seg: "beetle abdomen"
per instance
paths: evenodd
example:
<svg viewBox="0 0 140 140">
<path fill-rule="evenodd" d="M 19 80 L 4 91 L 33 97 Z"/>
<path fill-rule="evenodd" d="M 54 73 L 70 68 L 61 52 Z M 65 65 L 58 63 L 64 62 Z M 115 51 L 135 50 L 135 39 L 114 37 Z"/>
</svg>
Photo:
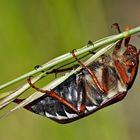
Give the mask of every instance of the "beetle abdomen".
<svg viewBox="0 0 140 140">
<path fill-rule="evenodd" d="M 102 93 L 97 87 L 89 74 L 86 69 L 83 69 L 77 73 L 71 76 L 62 83 L 53 89 L 60 97 L 62 97 L 77 108 L 78 111 L 82 102 L 84 98 L 85 101 L 84 103 L 86 108 L 83 114 L 77 113 L 65 105 L 64 105 L 56 99 L 51 97 L 50 97 L 46 94 L 40 98 L 31 103 L 31 110 L 36 113 L 50 118 L 59 122 L 66 123 L 70 121 L 71 119 L 73 120 L 81 118 L 78 116 L 85 116 L 93 112 L 102 106 L 104 102 L 106 102 L 112 98 L 114 96 L 121 92 L 125 92 L 127 87 L 123 83 L 120 79 L 118 73 L 117 75 L 116 69 L 112 66 L 110 66 L 112 62 L 111 60 L 108 62 L 102 63 L 102 61 L 92 62 L 94 63 L 90 66 L 90 68 L 95 74 L 99 81 L 100 82 L 102 82 L 103 72 L 103 68 L 106 67 L 106 70 L 108 74 L 107 78 L 108 84 L 108 90 L 106 93 Z M 104 58 L 108 60 L 108 57 Z"/>
</svg>

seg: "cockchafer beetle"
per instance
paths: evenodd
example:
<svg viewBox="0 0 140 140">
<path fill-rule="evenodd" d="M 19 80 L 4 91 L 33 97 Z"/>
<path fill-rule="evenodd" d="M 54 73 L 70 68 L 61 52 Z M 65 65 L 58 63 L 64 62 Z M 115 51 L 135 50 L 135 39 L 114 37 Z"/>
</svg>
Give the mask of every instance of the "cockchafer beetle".
<svg viewBox="0 0 140 140">
<path fill-rule="evenodd" d="M 121 100 L 126 96 L 128 91 L 132 86 L 136 76 L 138 70 L 140 50 L 136 50 L 138 49 L 130 43 L 129 45 L 130 37 L 124 38 L 124 47 L 122 44 L 123 40 L 121 40 L 115 45 L 113 50 L 112 55 L 103 55 L 96 61 L 94 61 L 90 66 L 85 66 L 77 57 L 73 50 L 72 53 L 73 57 L 74 57 L 80 66 L 81 64 L 83 68 L 79 71 L 71 76 L 59 85 L 49 91 L 38 88 L 31 83 L 31 79 L 29 77 L 28 82 L 31 87 L 37 90 L 46 94 L 30 103 L 23 108 L 25 108 L 30 111 L 49 118 L 59 123 L 68 123 L 77 120 L 95 112 L 100 109 L 107 106 L 115 103 Z M 117 23 L 115 23 L 114 26 L 117 27 L 118 31 L 121 32 L 119 27 Z M 23 100 L 20 99 L 16 99 L 15 102 L 19 103 Z"/>
</svg>

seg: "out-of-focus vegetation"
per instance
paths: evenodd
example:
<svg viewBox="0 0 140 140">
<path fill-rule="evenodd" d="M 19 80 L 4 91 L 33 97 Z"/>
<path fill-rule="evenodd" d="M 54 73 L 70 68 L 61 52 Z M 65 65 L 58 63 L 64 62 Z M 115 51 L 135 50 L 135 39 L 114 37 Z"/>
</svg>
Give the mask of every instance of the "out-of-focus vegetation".
<svg viewBox="0 0 140 140">
<path fill-rule="evenodd" d="M 108 0 L 104 1 L 98 0 L 89 0 L 85 1 L 75 0 L 63 0 L 59 1 L 55 0 L 51 1 L 52 0 L 23 0 L 25 1 L 12 0 L 14 1 L 6 0 L 4 1 L 0 1 L 0 64 L 1 68 L 0 73 L 0 82 L 1 84 L 33 69 L 35 65 L 42 64 L 55 57 L 72 50 L 72 49 L 79 48 L 85 45 L 88 40 L 96 40 L 111 34 L 112 32 L 110 27 L 113 22 L 119 22 L 122 26 L 131 24 L 133 26 L 139 25 L 138 24 L 139 15 L 134 13 L 137 9 L 138 1 L 127 1 L 127 7 L 125 2 L 114 1 Z M 38 116 L 23 109 L 0 121 L 0 140 L 29 140 L 27 139 L 34 140 L 42 139 L 51 140 L 86 140 L 84 139 L 93 140 L 103 139 L 106 140 L 128 140 L 135 139 L 139 140 L 140 136 L 139 131 L 140 127 L 139 120 L 140 116 L 139 103 L 139 93 L 140 89 L 138 85 L 138 77 L 127 98 L 122 102 L 106 108 L 88 117 L 73 123 L 65 125 L 60 125 L 44 117 Z M 133 41 L 133 43 L 138 46 L 140 42 L 137 36 Z M 135 5 L 131 4 L 134 2 L 136 3 Z M 131 5 L 131 11 L 129 10 Z M 46 78 L 43 82 L 45 83 Z"/>
</svg>

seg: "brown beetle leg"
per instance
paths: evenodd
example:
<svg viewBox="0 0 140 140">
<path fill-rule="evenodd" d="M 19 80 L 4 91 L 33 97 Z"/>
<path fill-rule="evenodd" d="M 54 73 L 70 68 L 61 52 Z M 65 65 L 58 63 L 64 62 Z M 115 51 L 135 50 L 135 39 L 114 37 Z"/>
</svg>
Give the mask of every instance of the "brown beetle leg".
<svg viewBox="0 0 140 140">
<path fill-rule="evenodd" d="M 118 23 L 114 23 L 114 25 L 113 23 L 111 27 L 115 27 L 118 31 L 118 33 L 121 33 L 120 27 Z"/>
<path fill-rule="evenodd" d="M 75 51 L 74 49 L 71 53 L 77 62 L 83 67 L 87 70 L 91 77 L 93 81 L 99 90 L 103 93 L 104 93 L 104 91 L 101 85 L 93 71 L 88 67 L 83 64 L 77 57 L 74 52 Z"/>
<path fill-rule="evenodd" d="M 129 44 L 131 37 L 132 36 L 129 36 L 125 38 L 124 43 L 124 44 L 126 48 Z M 130 27 L 128 25 L 125 30 L 126 31 L 130 30 Z"/>
<path fill-rule="evenodd" d="M 79 108 L 78 107 L 77 105 L 77 107 L 79 111 L 80 113 L 84 113 L 86 109 L 86 103 L 85 105 L 86 99 L 86 94 L 87 92 L 86 91 L 85 80 L 83 76 L 81 76 L 83 75 L 79 76 L 79 78 L 77 82 L 78 90 L 77 89 L 78 93 L 78 97 L 80 102 L 81 102 Z M 83 89 L 81 92 L 81 86 L 82 88 L 83 86 L 82 90 Z"/>
<path fill-rule="evenodd" d="M 120 60 L 114 60 L 114 63 L 118 72 L 119 73 L 121 78 L 125 84 L 127 84 L 129 79 L 129 78 L 126 72 L 124 67 L 123 66 L 119 61 Z"/>
<path fill-rule="evenodd" d="M 124 44 L 126 48 L 129 44 L 131 37 L 132 36 L 129 36 L 125 38 L 124 43 Z M 114 26 L 118 31 L 118 33 L 121 33 L 120 27 L 118 23 L 115 23 L 111 26 Z M 119 45 L 116 47 L 120 46 L 121 48 L 121 42 L 122 44 L 123 39 L 121 39 L 119 43 L 120 45 Z M 128 25 L 125 30 L 126 31 L 130 30 L 130 27 Z"/>
<path fill-rule="evenodd" d="M 129 44 L 131 37 L 130 36 L 126 38 L 125 37 L 124 44 L 126 48 Z"/>
<path fill-rule="evenodd" d="M 117 60 L 117 54 L 118 50 L 116 49 L 116 45 L 115 47 L 112 54 L 112 58 L 116 67 L 117 70 L 120 75 L 121 78 L 126 85 L 128 82 L 128 76 L 126 72 L 124 67 L 123 66 L 120 62 L 121 61 Z"/>
<path fill-rule="evenodd" d="M 109 75 L 107 67 L 104 67 L 102 70 L 102 86 L 105 93 L 109 92 L 108 91 L 108 81 Z"/>
<path fill-rule="evenodd" d="M 27 80 L 30 86 L 40 92 L 45 93 L 49 96 L 55 98 L 56 99 L 61 103 L 65 105 L 77 113 L 79 113 L 79 112 L 76 108 L 75 106 L 74 106 L 62 97 L 59 96 L 56 92 L 52 90 L 50 91 L 41 89 L 37 87 L 33 84 L 31 82 L 31 78 L 30 76 Z"/>
<path fill-rule="evenodd" d="M 130 77 L 127 83 L 128 83 L 129 86 L 132 85 L 133 81 L 135 78 L 134 77 L 136 76 L 138 69 L 138 67 L 139 63 L 138 63 L 134 65 L 132 69 Z"/>
<path fill-rule="evenodd" d="M 121 61 L 117 60 L 118 56 L 117 58 L 117 54 L 119 51 L 120 50 L 123 39 L 121 39 L 116 45 L 114 49 L 112 54 L 112 58 L 116 67 L 117 70 L 120 75 L 121 78 L 126 85 L 128 81 L 128 76 L 123 66 L 120 62 Z M 114 23 L 113 26 L 115 26 L 119 33 L 121 33 L 120 27 L 119 27 L 118 23 Z M 128 43 L 127 41 L 130 41 L 128 40 L 125 41 Z"/>
<path fill-rule="evenodd" d="M 112 57 L 116 67 L 120 75 L 120 76 L 124 83 L 128 85 L 128 86 L 132 85 L 132 83 L 137 72 L 136 72 L 139 62 L 136 63 L 133 67 L 131 71 L 130 77 L 128 76 L 124 67 L 119 61 L 120 60 L 115 59 L 117 58 L 117 53 L 119 48 L 120 50 L 121 46 L 122 40 L 120 40 L 119 44 L 116 45 L 113 52 Z M 132 36 L 129 36 L 125 38 L 124 41 L 124 45 L 126 48 L 131 45 L 131 46 L 133 45 L 129 44 L 131 37 Z M 118 30 L 120 34 L 121 31 L 119 25 L 117 23 L 113 24 Z M 126 31 L 131 29 L 130 28 L 129 26 L 125 29 Z M 122 54 L 125 55 L 125 54 L 126 53 Z M 138 54 L 139 56 L 139 51 Z"/>
<path fill-rule="evenodd" d="M 115 54 L 115 49 L 117 54 L 117 52 L 121 47 L 121 46 L 123 39 L 122 39 L 116 44 L 114 52 Z M 113 25 L 112 23 L 112 27 L 115 27 L 118 31 L 118 33 L 121 33 L 120 27 L 118 23 L 114 23 Z"/>
<path fill-rule="evenodd" d="M 120 75 L 121 78 L 123 82 L 127 85 L 131 85 L 132 82 L 136 74 L 136 71 L 139 63 L 135 64 L 132 69 L 131 71 L 130 78 L 126 72 L 125 68 L 124 67 L 120 62 L 119 60 L 116 60 L 116 53 L 115 55 L 116 51 L 116 49 L 113 53 L 112 57 L 117 70 Z"/>
<path fill-rule="evenodd" d="M 81 86 L 85 88 L 83 88 L 82 96 L 82 98 L 80 94 L 79 93 L 79 98 L 81 98 L 82 99 L 80 104 L 79 108 L 74 106 L 66 100 L 58 95 L 57 93 L 52 90 L 50 91 L 41 89 L 37 87 L 33 84 L 31 82 L 31 78 L 30 76 L 27 80 L 30 86 L 40 92 L 45 93 L 49 96 L 54 98 L 58 100 L 60 102 L 68 107 L 74 111 L 78 114 L 80 115 L 80 114 L 85 112 L 86 108 L 85 101 L 86 103 L 86 93 L 85 82 L 82 76 L 80 78 L 79 76 L 78 84 L 77 82 L 79 89 L 80 90 L 81 90 Z M 31 110 L 32 104 L 28 103 L 30 104 L 24 106 L 24 108 L 30 111 L 33 111 Z M 14 102 L 18 104 L 25 100 L 26 99 L 15 99 Z"/>
</svg>

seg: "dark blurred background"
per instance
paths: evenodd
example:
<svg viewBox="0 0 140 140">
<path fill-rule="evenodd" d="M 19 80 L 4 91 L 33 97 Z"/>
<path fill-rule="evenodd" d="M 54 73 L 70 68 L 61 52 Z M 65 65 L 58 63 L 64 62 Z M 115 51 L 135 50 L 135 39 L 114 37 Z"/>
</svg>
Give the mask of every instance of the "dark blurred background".
<svg viewBox="0 0 140 140">
<path fill-rule="evenodd" d="M 35 65 L 42 64 L 55 57 L 70 51 L 73 49 L 82 47 L 90 40 L 94 41 L 113 34 L 117 32 L 110 28 L 113 22 L 118 22 L 124 31 L 125 26 L 130 25 L 133 27 L 140 25 L 140 1 L 136 0 L 118 0 L 114 1 L 110 0 L 88 0 L 84 1 L 76 0 L 21 0 L 1 0 L 0 3 L 0 67 L 1 65 L 0 74 L 0 84 L 1 84 L 17 77 L 33 69 Z M 0 140 L 36 140 L 40 139 L 51 140 L 101 140 L 99 139 L 108 140 L 140 140 L 140 111 L 139 107 L 140 93 L 139 79 L 140 75 L 139 73 L 133 86 L 128 95 L 123 102 L 110 106 L 88 117 L 73 123 L 65 125 L 60 125 L 46 118 L 38 116 L 23 109 L 20 110 L 8 117 L 0 121 Z M 132 43 L 139 48 L 140 42 L 139 34 L 132 36 Z M 13 89 L 14 86 L 10 88 Z"/>
</svg>

